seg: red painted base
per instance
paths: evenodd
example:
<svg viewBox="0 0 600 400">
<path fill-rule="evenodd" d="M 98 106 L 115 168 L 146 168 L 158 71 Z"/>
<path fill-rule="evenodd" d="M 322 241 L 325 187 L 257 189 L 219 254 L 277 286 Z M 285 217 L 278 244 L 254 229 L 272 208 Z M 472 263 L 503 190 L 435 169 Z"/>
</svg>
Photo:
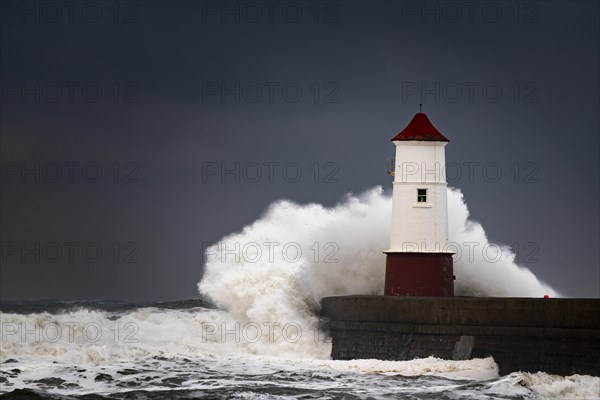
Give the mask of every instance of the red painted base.
<svg viewBox="0 0 600 400">
<path fill-rule="evenodd" d="M 386 269 L 384 294 L 390 296 L 454 296 L 454 289 L 453 264 L 452 253 L 426 253 L 404 252 L 386 252 Z"/>
</svg>

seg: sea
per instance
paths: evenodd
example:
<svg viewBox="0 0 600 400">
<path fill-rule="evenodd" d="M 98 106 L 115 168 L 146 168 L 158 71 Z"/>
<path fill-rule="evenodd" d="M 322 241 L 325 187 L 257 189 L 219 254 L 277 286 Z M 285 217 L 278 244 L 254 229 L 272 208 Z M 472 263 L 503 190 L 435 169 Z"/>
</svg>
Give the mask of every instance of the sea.
<svg viewBox="0 0 600 400">
<path fill-rule="evenodd" d="M 320 318 L 320 301 L 324 296 L 382 294 L 384 283 L 385 250 L 389 240 L 391 198 L 380 186 L 359 195 L 350 194 L 334 207 L 277 200 L 255 222 L 208 245 L 197 243 L 205 249 L 197 298 L 181 301 L 138 303 L 115 301 L 40 301 L 0 302 L 0 399 L 409 399 L 600 399 L 600 377 L 551 375 L 543 371 L 533 373 L 516 372 L 500 377 L 494 358 L 451 361 L 431 357 L 407 361 L 357 360 L 331 360 L 331 342 L 326 325 Z M 512 248 L 489 240 L 482 226 L 471 218 L 461 190 L 448 188 L 449 239 L 454 253 L 455 293 L 459 296 L 529 297 L 561 297 L 566 296 L 537 277 L 520 262 Z"/>
<path fill-rule="evenodd" d="M 595 399 L 600 397 L 600 378 L 577 375 L 563 377 L 542 372 L 532 373 L 518 372 L 499 377 L 497 365 L 492 358 L 457 361 L 428 358 L 405 361 L 357 360 L 343 361 L 328 359 L 326 352 L 330 345 L 326 332 L 319 332 L 317 328 L 305 332 L 296 324 L 235 324 L 228 325 L 228 315 L 202 298 L 184 301 L 149 303 L 105 302 L 5 302 L 1 304 L 2 342 L 0 360 L 0 398 L 15 399 L 336 399 Z M 287 345 L 299 344 L 295 354 L 279 354 L 259 350 L 265 346 L 278 347 L 282 336 Z M 314 351 L 305 351 L 299 335 L 309 336 L 315 347 L 324 346 L 323 357 L 315 357 Z M 274 337 L 256 347 L 258 334 Z"/>
</svg>

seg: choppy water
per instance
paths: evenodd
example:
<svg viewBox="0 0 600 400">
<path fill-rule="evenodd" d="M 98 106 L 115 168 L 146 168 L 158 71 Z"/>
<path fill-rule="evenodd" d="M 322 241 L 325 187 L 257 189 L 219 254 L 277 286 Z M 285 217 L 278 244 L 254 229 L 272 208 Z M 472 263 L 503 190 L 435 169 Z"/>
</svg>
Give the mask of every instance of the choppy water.
<svg viewBox="0 0 600 400">
<path fill-rule="evenodd" d="M 585 376 L 560 377 L 542 373 L 515 373 L 501 378 L 493 358 L 457 361 L 429 358 L 398 362 L 376 360 L 330 361 L 331 343 L 319 320 L 319 301 L 326 296 L 354 294 L 382 294 L 385 261 L 383 253 L 388 242 L 391 200 L 379 187 L 358 196 L 350 195 L 336 207 L 326 208 L 317 204 L 300 205 L 285 201 L 273 203 L 258 220 L 207 249 L 204 276 L 198 287 L 203 299 L 164 303 L 72 302 L 1 303 L 0 397 L 28 399 L 42 398 L 87 399 L 109 398 L 120 399 L 268 398 L 429 399 L 600 399 L 600 378 Z M 556 296 L 560 294 L 539 280 L 532 272 L 516 263 L 515 254 L 505 246 L 496 245 L 496 256 L 478 250 L 491 248 L 482 225 L 468 219 L 469 213 L 460 190 L 448 189 L 449 238 L 455 245 L 456 295 L 491 296 Z M 479 251 L 459 254 L 463 242 Z"/>
<path fill-rule="evenodd" d="M 39 398 L 72 399 L 175 399 L 230 398 L 266 399 L 273 398 L 306 399 L 318 398 L 377 399 L 405 398 L 411 399 L 562 399 L 599 398 L 600 378 L 583 376 L 562 377 L 545 374 L 514 373 L 500 378 L 494 359 L 450 361 L 431 358 L 400 362 L 370 360 L 335 361 L 298 353 L 296 357 L 259 355 L 249 341 L 254 340 L 255 334 L 241 326 L 236 330 L 235 325 L 222 326 L 230 333 L 217 331 L 223 322 L 231 322 L 227 313 L 215 309 L 207 302 L 199 299 L 179 302 L 147 304 L 103 302 L 2 303 L 1 310 L 2 336 L 0 362 L 0 398 L 31 399 Z M 323 346 L 329 346 L 326 333 L 301 332 L 309 335 Z M 298 339 L 290 333 L 286 339 L 292 341 Z"/>
</svg>

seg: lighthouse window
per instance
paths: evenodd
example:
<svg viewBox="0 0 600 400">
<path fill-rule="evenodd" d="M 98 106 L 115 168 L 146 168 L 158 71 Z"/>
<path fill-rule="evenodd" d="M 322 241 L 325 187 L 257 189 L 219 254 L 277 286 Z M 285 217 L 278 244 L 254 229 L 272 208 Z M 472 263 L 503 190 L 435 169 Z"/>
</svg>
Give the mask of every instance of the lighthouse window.
<svg viewBox="0 0 600 400">
<path fill-rule="evenodd" d="M 420 203 L 426 203 L 427 201 L 427 189 L 417 189 L 417 202 Z"/>
</svg>

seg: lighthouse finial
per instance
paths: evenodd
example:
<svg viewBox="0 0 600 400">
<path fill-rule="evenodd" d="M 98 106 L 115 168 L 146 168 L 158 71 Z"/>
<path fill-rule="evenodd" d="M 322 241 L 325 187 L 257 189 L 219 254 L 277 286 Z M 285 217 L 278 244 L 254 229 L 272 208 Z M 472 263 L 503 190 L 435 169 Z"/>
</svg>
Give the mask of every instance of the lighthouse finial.
<svg viewBox="0 0 600 400">
<path fill-rule="evenodd" d="M 420 103 L 419 106 L 419 111 L 421 114 L 422 110 L 422 103 Z"/>
</svg>

